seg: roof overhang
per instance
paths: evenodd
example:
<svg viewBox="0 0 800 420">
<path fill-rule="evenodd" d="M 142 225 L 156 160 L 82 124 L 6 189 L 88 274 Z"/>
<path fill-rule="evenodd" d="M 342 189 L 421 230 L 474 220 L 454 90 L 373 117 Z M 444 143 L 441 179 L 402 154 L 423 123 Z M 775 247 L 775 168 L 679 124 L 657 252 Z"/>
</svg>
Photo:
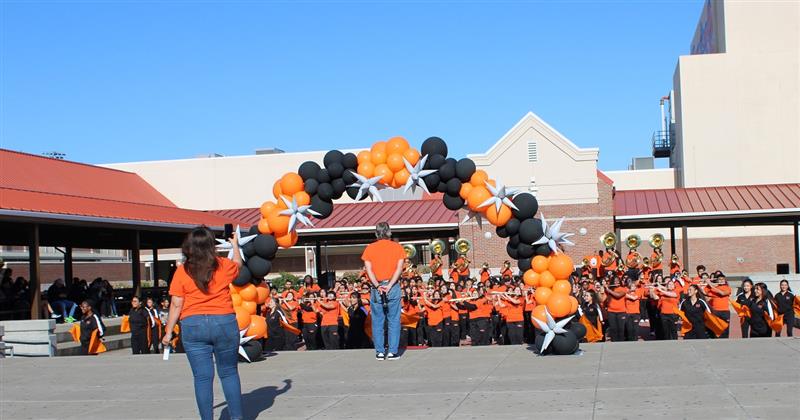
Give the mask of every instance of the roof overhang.
<svg viewBox="0 0 800 420">
<path fill-rule="evenodd" d="M 158 230 L 170 230 L 187 231 L 197 226 L 196 224 L 190 224 L 172 223 L 127 219 L 108 218 L 100 217 L 76 215 L 16 210 L 0 209 L 0 220 L 38 223 L 101 226 L 132 229 L 142 228 Z M 210 229 L 216 231 L 222 231 L 225 226 L 206 226 Z"/>
</svg>

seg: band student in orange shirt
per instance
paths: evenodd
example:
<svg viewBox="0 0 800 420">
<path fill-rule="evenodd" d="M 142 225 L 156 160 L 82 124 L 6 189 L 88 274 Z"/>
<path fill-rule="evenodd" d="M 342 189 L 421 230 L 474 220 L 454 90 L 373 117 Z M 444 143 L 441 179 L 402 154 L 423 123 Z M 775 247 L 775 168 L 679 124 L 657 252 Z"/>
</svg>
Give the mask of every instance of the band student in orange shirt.
<svg viewBox="0 0 800 420">
<path fill-rule="evenodd" d="M 731 290 L 724 275 L 721 271 L 716 271 L 712 277 L 708 280 L 704 291 L 707 297 L 713 314 L 727 322 L 730 320 L 729 301 Z M 729 326 L 717 337 L 709 331 L 709 337 L 724 338 L 729 338 Z"/>
<path fill-rule="evenodd" d="M 625 324 L 627 320 L 627 313 L 625 303 L 626 295 L 628 292 L 628 288 L 621 284 L 619 279 L 614 277 L 610 286 L 601 288 L 607 296 L 608 323 L 610 336 L 612 341 L 624 341 Z"/>
<path fill-rule="evenodd" d="M 429 265 L 432 277 L 436 279 L 443 277 L 443 264 L 441 256 L 438 254 L 434 254 L 430 261 Z"/>
<path fill-rule="evenodd" d="M 479 278 L 481 283 L 485 285 L 487 285 L 491 276 L 491 271 L 490 271 L 488 263 L 483 263 L 482 267 L 479 273 Z"/>
<path fill-rule="evenodd" d="M 336 295 L 333 291 L 328 291 L 325 296 L 325 299 L 319 303 L 319 310 L 322 315 L 320 328 L 322 333 L 323 344 L 326 350 L 338 349 L 340 339 L 338 329 L 338 321 L 340 313 L 340 306 L 337 300 Z"/>
<path fill-rule="evenodd" d="M 513 272 L 511 268 L 511 264 L 510 261 L 506 260 L 503 264 L 503 268 L 500 273 L 501 279 L 505 280 L 514 278 L 513 277 Z"/>
</svg>

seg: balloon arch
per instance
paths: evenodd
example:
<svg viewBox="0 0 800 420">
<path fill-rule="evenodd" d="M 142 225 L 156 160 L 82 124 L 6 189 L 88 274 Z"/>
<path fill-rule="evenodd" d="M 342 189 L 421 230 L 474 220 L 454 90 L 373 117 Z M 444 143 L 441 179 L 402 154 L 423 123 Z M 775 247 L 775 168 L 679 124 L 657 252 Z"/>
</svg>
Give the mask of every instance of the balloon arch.
<svg viewBox="0 0 800 420">
<path fill-rule="evenodd" d="M 468 212 L 464 221 L 475 219 L 480 226 L 484 219 L 496 227 L 497 236 L 508 239 L 506 250 L 509 256 L 517 261 L 525 284 L 536 288 L 535 295 L 537 305 L 532 315 L 535 325 L 545 331 L 560 332 L 553 318 L 562 318 L 577 311 L 578 301 L 570 295 L 571 287 L 568 279 L 574 268 L 572 260 L 560 250 L 563 245 L 574 245 L 567 238 L 573 234 L 560 232 L 563 218 L 548 225 L 544 217 L 537 218 L 538 202 L 532 194 L 509 188 L 479 168 L 468 158 L 456 159 L 448 156 L 448 146 L 440 137 L 430 137 L 422 143 L 420 150 L 415 149 L 402 137 L 394 137 L 386 141 L 379 141 L 357 154 L 331 150 L 325 154 L 322 166 L 313 161 L 303 162 L 296 172 L 288 172 L 275 182 L 273 188 L 274 201 L 265 201 L 260 208 L 261 220 L 239 241 L 245 262 L 232 288 L 241 333 L 259 339 L 267 333 L 263 317 L 256 315 L 257 306 L 266 302 L 268 289 L 260 283 L 270 271 L 278 248 L 288 249 L 297 244 L 297 223 L 313 226 L 312 218 L 325 219 L 333 213 L 334 201 L 346 194 L 356 202 L 368 198 L 381 202 L 380 189 L 401 187 L 404 191 L 420 189 L 427 193 L 441 192 L 444 207 L 454 211 L 463 209 Z"/>
</svg>

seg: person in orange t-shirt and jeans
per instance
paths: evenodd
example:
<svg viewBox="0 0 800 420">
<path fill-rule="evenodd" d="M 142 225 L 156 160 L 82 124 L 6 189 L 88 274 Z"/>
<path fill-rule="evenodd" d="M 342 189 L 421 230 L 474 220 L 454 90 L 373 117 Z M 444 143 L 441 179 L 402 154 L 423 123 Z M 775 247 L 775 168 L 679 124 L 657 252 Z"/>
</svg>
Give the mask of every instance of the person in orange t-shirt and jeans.
<svg viewBox="0 0 800 420">
<path fill-rule="evenodd" d="M 172 296 L 166 331 L 161 343 L 166 347 L 170 345 L 173 329 L 180 318 L 181 325 L 181 338 L 194 378 L 195 397 L 201 420 L 213 419 L 213 388 L 214 366 L 212 355 L 219 375 L 231 420 L 243 418 L 240 380 L 237 365 L 238 361 L 239 331 L 231 296 L 229 286 L 238 276 L 242 262 L 236 233 L 230 240 L 233 248 L 234 261 L 217 256 L 215 248 L 216 242 L 213 233 L 205 227 L 197 227 L 188 234 L 181 247 L 186 261 L 175 271 L 168 293 Z"/>
<path fill-rule="evenodd" d="M 406 256 L 404 249 L 400 244 L 391 240 L 391 232 L 389 224 L 385 222 L 381 222 L 376 225 L 376 241 L 366 247 L 362 255 L 369 281 L 372 286 L 370 297 L 373 339 L 377 360 L 395 360 L 399 358 L 398 351 L 401 327 L 400 321 L 401 309 L 401 291 L 398 283 Z M 388 343 L 385 342 L 384 334 L 388 335 Z"/>
</svg>

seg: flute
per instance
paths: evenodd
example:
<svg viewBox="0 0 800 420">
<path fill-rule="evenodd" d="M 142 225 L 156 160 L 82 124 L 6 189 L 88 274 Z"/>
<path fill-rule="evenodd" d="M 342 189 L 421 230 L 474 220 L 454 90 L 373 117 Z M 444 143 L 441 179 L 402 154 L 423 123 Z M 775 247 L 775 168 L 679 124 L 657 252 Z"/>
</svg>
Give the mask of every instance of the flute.
<svg viewBox="0 0 800 420">
<path fill-rule="evenodd" d="M 522 296 L 522 294 L 513 293 L 507 292 L 491 291 L 490 294 L 495 295 L 514 296 Z"/>
</svg>

